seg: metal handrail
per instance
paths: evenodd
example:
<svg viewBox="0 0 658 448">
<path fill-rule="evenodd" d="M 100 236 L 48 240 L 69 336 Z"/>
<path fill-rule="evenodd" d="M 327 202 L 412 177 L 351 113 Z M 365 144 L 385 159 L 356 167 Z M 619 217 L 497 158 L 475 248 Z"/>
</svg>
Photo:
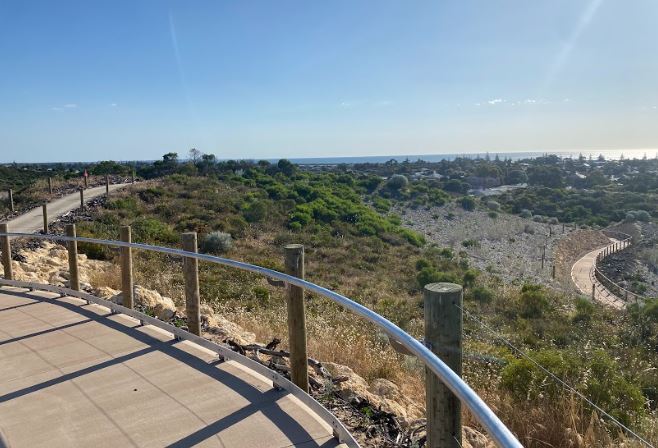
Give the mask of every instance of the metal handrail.
<svg viewBox="0 0 658 448">
<path fill-rule="evenodd" d="M 598 264 L 599 261 L 608 257 L 604 255 L 600 255 L 600 259 L 597 255 L 594 261 L 594 277 L 600 281 L 608 290 L 614 289 L 613 295 L 615 295 L 619 292 L 625 296 L 619 298 L 622 302 L 627 303 L 628 301 L 628 296 L 633 297 L 636 302 L 645 300 L 646 298 L 627 289 L 621 286 L 609 278 L 599 269 Z M 620 236 L 619 243 L 627 243 L 617 251 L 612 252 L 611 254 L 616 253 L 629 247 L 632 242 L 632 236 L 623 232 L 605 229 L 601 231 L 607 236 L 612 237 L 607 234 L 612 234 L 616 237 Z"/>
<path fill-rule="evenodd" d="M 477 393 L 438 357 L 419 341 L 382 316 L 362 305 L 342 295 L 328 289 L 302 279 L 270 269 L 230 259 L 178 249 L 143 244 L 83 237 L 71 237 L 60 235 L 7 232 L 0 235 L 8 237 L 80 242 L 138 249 L 205 261 L 235 268 L 259 274 L 294 285 L 329 299 L 360 316 L 378 327 L 392 339 L 404 347 L 424 363 L 473 414 L 475 418 L 486 430 L 498 447 L 506 447 L 519 448 L 523 446 L 512 433 L 486 404 Z"/>
</svg>

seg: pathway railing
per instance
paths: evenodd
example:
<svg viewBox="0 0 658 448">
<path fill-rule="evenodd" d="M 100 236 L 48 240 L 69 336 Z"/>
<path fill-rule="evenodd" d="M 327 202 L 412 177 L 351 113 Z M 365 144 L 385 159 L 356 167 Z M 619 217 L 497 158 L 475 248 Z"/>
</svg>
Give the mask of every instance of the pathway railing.
<svg viewBox="0 0 658 448">
<path fill-rule="evenodd" d="M 469 385 L 435 353 L 445 354 L 446 347 L 432 346 L 456 338 L 435 322 L 430 324 L 437 338 L 424 344 L 372 310 L 342 295 L 303 279 L 303 246 L 291 245 L 286 248 L 286 264 L 289 274 L 247 263 L 196 252 L 196 234 L 184 236 L 186 250 L 130 242 L 129 232 L 122 231 L 122 241 L 105 240 L 75 236 L 75 226 L 70 224 L 66 235 L 13 233 L 8 231 L 7 224 L 0 224 L 0 243 L 5 276 L 4 284 L 42 289 L 74 295 L 88 301 L 102 304 L 114 310 L 137 318 L 145 322 L 165 329 L 180 338 L 189 340 L 216 352 L 226 359 L 234 360 L 271 379 L 278 386 L 288 391 L 329 421 L 341 442 L 358 447 L 353 438 L 333 416 L 327 416 L 328 411 L 307 394 L 306 343 L 303 291 L 311 292 L 331 300 L 373 324 L 386 334 L 395 349 L 417 357 L 426 367 L 428 434 L 428 447 L 461 446 L 461 428 L 446 426 L 446 419 L 450 423 L 459 422 L 460 406 L 455 407 L 454 401 L 464 404 L 498 447 L 522 447 L 519 441 Z M 192 316 L 193 323 L 198 313 L 199 302 L 197 261 L 202 261 L 226 266 L 262 275 L 274 282 L 282 282 L 288 290 L 288 314 L 289 334 L 291 353 L 292 382 L 255 361 L 234 352 L 229 348 L 200 337 L 198 326 L 189 332 L 133 310 L 130 302 L 119 305 L 76 290 L 79 286 L 77 263 L 77 243 L 89 243 L 121 248 L 122 281 L 132 281 L 132 263 L 130 259 L 132 249 L 162 253 L 183 258 L 187 310 Z M 28 238 L 64 242 L 68 245 L 71 288 L 13 281 L 10 238 Z M 457 290 L 448 284 L 434 284 L 425 290 L 426 304 L 426 327 L 428 315 L 428 298 L 442 299 L 453 308 L 457 297 L 461 299 L 461 286 Z M 429 307 L 431 315 L 440 314 L 440 308 L 447 306 L 440 300 Z M 454 325 L 461 334 L 461 315 L 458 315 L 459 323 Z M 457 415 L 446 417 L 448 410 Z M 457 365 L 461 366 L 461 350 Z M 437 386 L 445 387 L 445 391 L 438 390 Z M 454 395 L 446 398 L 447 392 Z M 444 292 L 442 285 L 448 285 Z M 447 362 L 453 364 L 447 356 Z"/>
<path fill-rule="evenodd" d="M 645 297 L 637 294 L 623 287 L 606 276 L 599 267 L 599 263 L 603 261 L 608 257 L 629 247 L 632 243 L 632 236 L 623 232 L 606 229 L 601 231 L 608 237 L 616 239 L 616 242 L 608 246 L 601 252 L 597 256 L 594 265 L 594 269 L 593 273 L 596 279 L 611 293 L 617 298 L 622 300 L 626 304 L 633 302 L 637 303 L 645 300 Z"/>
</svg>

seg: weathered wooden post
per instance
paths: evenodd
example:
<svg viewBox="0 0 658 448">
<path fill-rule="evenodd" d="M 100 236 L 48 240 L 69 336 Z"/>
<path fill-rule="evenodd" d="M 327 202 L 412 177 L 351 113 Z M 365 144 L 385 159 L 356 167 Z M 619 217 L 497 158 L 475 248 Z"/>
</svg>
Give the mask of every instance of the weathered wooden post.
<svg viewBox="0 0 658 448">
<path fill-rule="evenodd" d="M 42 204 L 43 224 L 43 233 L 46 234 L 48 233 L 48 220 L 47 203 Z"/>
<path fill-rule="evenodd" d="M 74 290 L 79 291 L 80 287 L 79 279 L 77 242 L 75 241 L 69 241 L 67 245 L 68 247 L 69 275 L 69 287 Z M 66 236 L 76 238 L 76 228 L 75 224 L 67 224 L 66 227 Z"/>
<path fill-rule="evenodd" d="M 8 236 L 2 236 L 0 239 L 0 249 L 2 252 L 2 262 L 4 269 L 4 278 L 8 280 L 14 280 L 13 274 L 11 254 L 11 245 L 10 240 Z M 8 223 L 0 223 L 0 233 L 8 233 Z"/>
<path fill-rule="evenodd" d="M 10 208 L 10 211 L 13 213 L 15 210 L 14 202 L 13 197 L 13 189 L 8 189 L 8 200 Z"/>
<path fill-rule="evenodd" d="M 463 290 L 460 285 L 449 283 L 434 283 L 424 286 L 425 340 L 430 350 L 449 366 L 460 378 L 462 374 L 462 360 Z M 425 382 L 426 392 L 427 448 L 462 447 L 461 402 L 436 376 L 433 372 L 426 368 L 426 378 Z"/>
<path fill-rule="evenodd" d="M 85 173 L 83 177 L 84 179 L 84 187 L 85 189 L 88 188 L 88 176 L 85 170 Z"/>
<path fill-rule="evenodd" d="M 51 177 L 48 177 L 48 186 L 49 194 L 51 195 L 53 194 L 52 179 Z"/>
<path fill-rule="evenodd" d="M 198 274 L 198 260 L 194 258 L 185 257 L 183 261 L 184 276 L 185 282 L 186 308 L 188 329 L 192 334 L 200 335 L 200 298 Z M 183 248 L 185 251 L 197 253 L 197 232 L 188 232 L 182 234 L 182 238 Z"/>
<path fill-rule="evenodd" d="M 123 306 L 132 309 L 134 308 L 133 287 L 132 255 L 130 247 L 121 247 L 120 253 L 121 269 L 122 290 Z M 131 226 L 122 226 L 120 229 L 120 238 L 122 242 L 131 243 Z"/>
<path fill-rule="evenodd" d="M 307 342 L 305 313 L 304 292 L 303 288 L 288 284 L 287 305 L 287 315 L 291 370 L 291 376 L 292 382 L 305 392 L 309 391 L 308 372 L 308 367 Z M 286 273 L 292 276 L 302 279 L 305 277 L 304 246 L 300 244 L 289 244 L 284 247 Z"/>
<path fill-rule="evenodd" d="M 552 267 L 552 278 L 555 279 L 556 275 L 556 267 L 555 263 Z"/>
<path fill-rule="evenodd" d="M 106 195 L 109 196 L 109 184 L 110 186 L 109 176 L 110 175 L 106 174 L 105 179 Z"/>
<path fill-rule="evenodd" d="M 596 300 L 595 299 L 596 286 L 594 282 L 592 285 L 592 291 L 591 296 L 592 300 Z"/>
<path fill-rule="evenodd" d="M 82 188 L 80 188 L 80 198 L 81 210 L 83 210 L 85 209 L 84 196 L 84 189 Z"/>
</svg>

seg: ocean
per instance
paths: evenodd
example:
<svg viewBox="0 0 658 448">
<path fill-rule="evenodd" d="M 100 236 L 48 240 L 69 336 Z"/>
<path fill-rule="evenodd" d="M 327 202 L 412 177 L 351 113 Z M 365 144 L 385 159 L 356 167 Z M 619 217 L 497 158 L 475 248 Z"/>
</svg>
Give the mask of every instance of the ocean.
<svg viewBox="0 0 658 448">
<path fill-rule="evenodd" d="M 414 161 L 421 160 L 431 162 L 438 162 L 444 160 L 453 160 L 459 157 L 474 158 L 483 158 L 488 155 L 492 160 L 497 156 L 501 159 L 507 159 L 516 160 L 534 158 L 552 154 L 562 158 L 578 158 L 581 154 L 586 158 L 598 158 L 601 154 L 608 160 L 618 160 L 622 157 L 626 159 L 658 158 L 658 149 L 608 149 L 604 150 L 548 151 L 506 152 L 460 153 L 409 155 L 384 155 L 368 156 L 334 157 L 289 158 L 293 163 L 311 165 L 324 165 L 370 163 L 383 163 L 393 159 L 399 162 L 406 160 Z M 273 163 L 279 159 L 272 159 Z"/>
</svg>

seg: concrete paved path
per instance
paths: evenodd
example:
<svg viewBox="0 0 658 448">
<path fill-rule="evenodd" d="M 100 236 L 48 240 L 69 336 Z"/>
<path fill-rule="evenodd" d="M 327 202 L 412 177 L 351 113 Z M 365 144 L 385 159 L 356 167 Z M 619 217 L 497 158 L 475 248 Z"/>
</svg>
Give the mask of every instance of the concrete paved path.
<svg viewBox="0 0 658 448">
<path fill-rule="evenodd" d="M 577 261 L 573 266 L 571 272 L 571 276 L 574 283 L 580 292 L 588 297 L 592 297 L 592 285 L 595 285 L 595 292 L 594 299 L 606 305 L 622 310 L 625 306 L 625 302 L 620 298 L 615 295 L 606 288 L 595 277 L 594 272 L 596 257 L 608 247 L 620 241 L 610 237 L 611 244 L 594 250 L 588 253 Z"/>
<path fill-rule="evenodd" d="M 10 232 L 33 233 L 43 230 L 43 224 L 42 207 L 37 207 L 9 221 L 8 225 Z M 48 208 L 49 222 L 54 221 L 58 217 L 72 210 L 79 208 L 80 204 L 80 198 L 79 191 L 54 200 L 48 203 Z M 101 196 L 105 194 L 105 185 L 99 187 L 89 188 L 85 190 L 84 195 L 85 201 Z M 131 184 L 113 184 L 109 186 L 111 192 Z"/>
<path fill-rule="evenodd" d="M 216 355 L 192 343 L 175 341 L 170 334 L 152 326 L 139 326 L 139 322 L 124 315 L 111 315 L 108 309 L 73 298 L 52 299 L 56 294 L 6 287 L 0 289 L 0 446 L 19 447 L 192 447 L 338 447 L 338 442 L 332 435 L 331 427 L 318 419 L 308 408 L 284 391 L 274 389 L 266 379 L 231 361 L 218 363 Z"/>
</svg>

